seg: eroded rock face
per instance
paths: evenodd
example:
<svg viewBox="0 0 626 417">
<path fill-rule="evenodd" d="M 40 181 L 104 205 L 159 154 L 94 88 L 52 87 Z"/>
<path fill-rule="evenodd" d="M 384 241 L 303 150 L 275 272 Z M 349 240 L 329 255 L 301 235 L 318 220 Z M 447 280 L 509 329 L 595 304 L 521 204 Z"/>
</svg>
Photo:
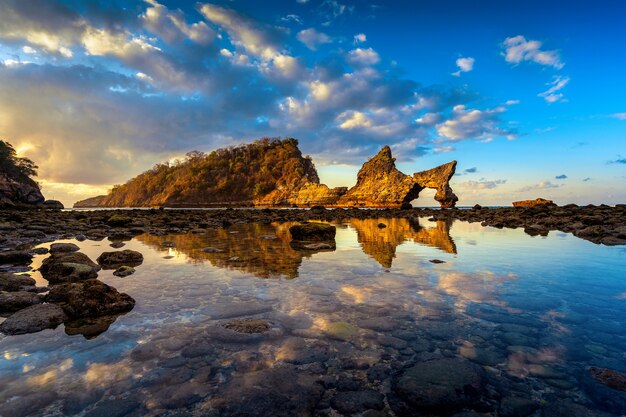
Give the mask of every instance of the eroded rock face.
<svg viewBox="0 0 626 417">
<path fill-rule="evenodd" d="M 513 202 L 512 205 L 515 207 L 533 207 L 542 205 L 555 206 L 555 203 L 551 200 L 549 200 L 541 198 L 538 198 L 534 200 L 526 200 Z"/>
<path fill-rule="evenodd" d="M 357 184 L 338 200 L 337 205 L 342 206 L 367 207 L 400 207 L 404 202 L 408 203 L 419 195 L 420 187 L 411 176 L 405 175 L 397 169 L 389 147 L 385 146 L 377 155 L 364 164 L 357 174 Z"/>
<path fill-rule="evenodd" d="M 402 207 L 418 197 L 420 192 L 425 188 L 431 188 L 436 190 L 435 200 L 439 202 L 442 208 L 453 208 L 458 200 L 450 187 L 449 182 L 455 172 L 457 162 L 455 161 L 424 171 L 416 173 L 412 176 L 406 175 L 397 169 L 389 147 L 385 146 L 376 156 L 364 164 L 358 174 L 356 185 L 348 191 L 337 201 L 336 205 L 344 207 Z"/>
<path fill-rule="evenodd" d="M 413 178 L 419 185 L 421 189 L 428 188 L 436 189 L 435 200 L 439 202 L 442 208 L 453 208 L 458 200 L 458 198 L 453 192 L 449 184 L 450 179 L 452 178 L 455 172 L 457 161 L 453 161 L 429 170 L 419 172 L 413 174 Z"/>
<path fill-rule="evenodd" d="M 127 294 L 119 292 L 114 288 L 94 279 L 88 280 L 76 283 L 68 283 L 52 287 L 45 301 L 59 304 L 70 318 L 96 317 L 129 311 L 134 307 L 135 300 Z"/>
</svg>

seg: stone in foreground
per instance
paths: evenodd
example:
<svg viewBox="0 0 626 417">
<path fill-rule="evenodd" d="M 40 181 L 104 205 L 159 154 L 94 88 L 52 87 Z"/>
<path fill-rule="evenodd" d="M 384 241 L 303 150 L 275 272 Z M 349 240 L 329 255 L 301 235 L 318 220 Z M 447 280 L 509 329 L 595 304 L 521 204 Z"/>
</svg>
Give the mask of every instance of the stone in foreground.
<svg viewBox="0 0 626 417">
<path fill-rule="evenodd" d="M 31 278 L 30 276 L 24 275 L 20 275 L 7 272 L 0 272 L 0 291 L 22 291 L 26 287 L 30 287 L 35 285 L 36 283 L 35 279 Z"/>
<path fill-rule="evenodd" d="M 235 319 L 224 324 L 223 327 L 227 329 L 232 330 L 239 333 L 262 333 L 266 332 L 270 330 L 270 325 L 267 321 L 258 319 Z"/>
<path fill-rule="evenodd" d="M 143 262 L 143 255 L 139 252 L 127 249 L 122 251 L 108 252 L 104 252 L 97 258 L 97 262 L 105 269 L 116 269 L 122 266 L 128 266 L 133 267 L 141 265 Z"/>
<path fill-rule="evenodd" d="M 54 254 L 44 260 L 40 269 L 43 277 L 52 285 L 70 282 L 75 282 L 88 279 L 96 278 L 100 267 L 96 264 L 85 254 L 78 252 L 63 252 Z"/>
<path fill-rule="evenodd" d="M 68 319 L 62 308 L 54 304 L 37 304 L 21 310 L 15 313 L 0 324 L 0 332 L 9 335 L 14 335 L 32 333 L 47 329 L 51 329 L 55 328 Z"/>
<path fill-rule="evenodd" d="M 82 282 L 74 283 L 68 283 L 52 287 L 46 299 L 47 301 L 55 303 L 61 306 L 67 315 L 72 318 L 95 317 L 129 311 L 135 306 L 135 300 L 127 294 L 118 292 L 116 289 L 95 279 L 91 279 Z"/>
<path fill-rule="evenodd" d="M 42 302 L 38 294 L 30 292 L 20 291 L 15 292 L 0 293 L 0 312 L 14 312 Z"/>
</svg>

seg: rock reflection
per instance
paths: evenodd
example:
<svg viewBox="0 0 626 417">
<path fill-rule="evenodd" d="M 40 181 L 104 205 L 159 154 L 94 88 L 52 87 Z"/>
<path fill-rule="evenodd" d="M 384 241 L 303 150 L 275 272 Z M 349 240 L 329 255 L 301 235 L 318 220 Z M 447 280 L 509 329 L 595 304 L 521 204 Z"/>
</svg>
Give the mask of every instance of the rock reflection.
<svg viewBox="0 0 626 417">
<path fill-rule="evenodd" d="M 289 244 L 291 238 L 289 234 L 289 227 L 297 223 L 283 223 L 238 225 L 227 229 L 208 230 L 205 234 L 172 235 L 166 236 L 140 235 L 137 239 L 157 250 L 170 254 L 176 251 L 183 254 L 192 262 L 202 262 L 207 261 L 217 267 L 244 271 L 261 278 L 283 277 L 289 279 L 298 278 L 298 270 L 303 260 L 320 251 L 307 250 L 306 252 L 293 249 Z M 163 241 L 169 241 L 174 243 L 174 249 L 161 246 Z"/>
<path fill-rule="evenodd" d="M 109 328 L 118 318 L 127 313 L 119 313 L 121 314 L 116 314 L 90 318 L 83 318 L 70 321 L 65 323 L 65 333 L 70 336 L 81 335 L 86 339 L 90 340 L 95 338 L 109 329 Z"/>
<path fill-rule="evenodd" d="M 439 249 L 447 253 L 457 254 L 456 246 L 449 234 L 450 226 L 450 221 L 436 221 L 436 227 L 423 228 L 417 219 L 395 218 L 379 218 L 377 219 L 352 219 L 350 223 L 357 233 L 357 238 L 364 252 L 373 258 L 385 268 L 390 268 L 395 257 L 397 247 L 406 241 L 410 241 Z"/>
</svg>

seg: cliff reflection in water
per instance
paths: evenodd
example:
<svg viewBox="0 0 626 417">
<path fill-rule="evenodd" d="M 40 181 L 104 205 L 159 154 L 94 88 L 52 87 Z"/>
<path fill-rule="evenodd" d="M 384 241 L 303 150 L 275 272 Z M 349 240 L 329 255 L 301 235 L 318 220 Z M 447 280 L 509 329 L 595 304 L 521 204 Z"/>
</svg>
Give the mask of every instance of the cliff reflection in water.
<svg viewBox="0 0 626 417">
<path fill-rule="evenodd" d="M 412 241 L 416 243 L 437 248 L 447 253 L 456 254 L 456 246 L 449 234 L 450 226 L 450 221 L 436 221 L 436 227 L 423 228 L 417 220 L 402 218 L 379 218 L 377 219 L 351 219 L 350 224 L 356 231 L 358 241 L 364 252 L 373 258 L 385 268 L 390 268 L 395 257 L 397 247 L 407 241 Z M 379 224 L 387 226 L 379 228 Z"/>
<path fill-rule="evenodd" d="M 173 250 L 184 255 L 192 262 L 208 262 L 217 267 L 239 270 L 263 278 L 281 277 L 291 279 L 298 277 L 298 271 L 303 259 L 322 251 L 305 250 L 295 250 L 290 245 L 291 237 L 288 229 L 296 223 L 279 223 L 263 224 L 255 224 L 235 225 L 227 229 L 217 229 L 198 234 L 157 236 L 151 235 L 140 235 L 136 239 L 164 253 L 169 253 L 172 249 L 161 244 L 166 241 L 173 242 L 175 246 Z M 437 248 L 447 253 L 456 254 L 456 247 L 449 234 L 450 222 L 438 221 L 435 227 L 424 228 L 415 220 L 400 218 L 379 218 L 377 219 L 353 219 L 345 224 L 338 224 L 337 227 L 352 229 L 356 232 L 358 242 L 364 252 L 386 268 L 391 267 L 398 246 L 409 241 Z M 382 222 L 386 227 L 378 227 Z"/>
</svg>

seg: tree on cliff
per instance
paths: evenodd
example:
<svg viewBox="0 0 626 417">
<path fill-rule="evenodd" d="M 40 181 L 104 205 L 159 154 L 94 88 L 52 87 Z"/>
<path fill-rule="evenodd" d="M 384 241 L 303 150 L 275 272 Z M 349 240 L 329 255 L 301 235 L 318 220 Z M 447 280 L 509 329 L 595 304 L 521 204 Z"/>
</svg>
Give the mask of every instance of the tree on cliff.
<svg viewBox="0 0 626 417">
<path fill-rule="evenodd" d="M 18 157 L 14 148 L 10 143 L 0 140 L 0 172 L 3 172 L 7 174 L 29 177 L 36 176 L 38 167 L 30 158 Z"/>
</svg>

